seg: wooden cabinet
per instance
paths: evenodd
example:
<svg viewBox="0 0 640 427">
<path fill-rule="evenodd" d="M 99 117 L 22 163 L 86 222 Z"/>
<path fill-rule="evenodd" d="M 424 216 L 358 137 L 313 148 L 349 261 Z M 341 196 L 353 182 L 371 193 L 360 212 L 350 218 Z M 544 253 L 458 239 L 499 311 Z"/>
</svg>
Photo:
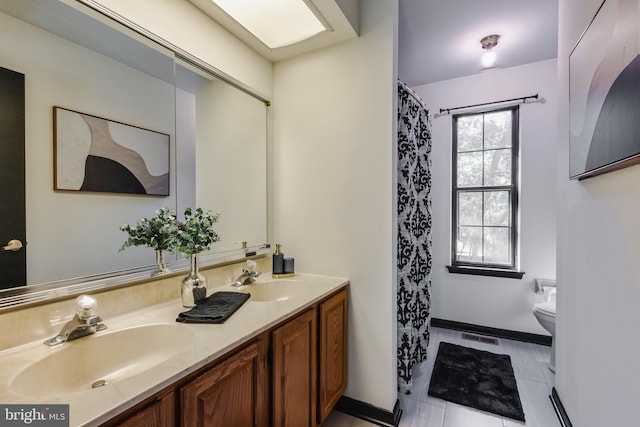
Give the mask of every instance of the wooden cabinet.
<svg viewBox="0 0 640 427">
<path fill-rule="evenodd" d="M 317 358 L 316 347 L 317 342 L 316 321 L 316 308 L 307 311 L 274 330 L 271 335 L 272 341 L 272 393 L 273 427 L 294 427 L 315 426 L 316 420 L 316 381 L 317 373 L 316 362 Z"/>
<path fill-rule="evenodd" d="M 346 388 L 347 372 L 347 292 L 345 288 L 265 332 L 251 341 L 196 372 L 180 380 L 171 386 L 107 422 L 104 426 L 145 427 L 268 427 L 311 427 L 321 424 L 332 410 Z"/>
<path fill-rule="evenodd" d="M 319 318 L 319 336 L 318 399 L 317 411 L 318 415 L 318 423 L 322 423 L 327 417 L 346 389 L 347 381 L 347 355 L 348 339 L 347 290 L 345 289 L 319 304 L 318 310 Z"/>
<path fill-rule="evenodd" d="M 266 366 L 266 344 L 264 338 L 258 340 L 224 360 L 197 377 L 187 385 L 183 386 L 180 391 L 181 426 L 188 427 L 268 426 L 269 403 L 268 396 L 268 374 Z"/>
<path fill-rule="evenodd" d="M 106 423 L 104 426 L 133 427 L 176 427 L 175 396 L 174 389 L 169 390 L 159 393 L 155 396 L 143 402 L 131 410 L 127 411 Z"/>
</svg>

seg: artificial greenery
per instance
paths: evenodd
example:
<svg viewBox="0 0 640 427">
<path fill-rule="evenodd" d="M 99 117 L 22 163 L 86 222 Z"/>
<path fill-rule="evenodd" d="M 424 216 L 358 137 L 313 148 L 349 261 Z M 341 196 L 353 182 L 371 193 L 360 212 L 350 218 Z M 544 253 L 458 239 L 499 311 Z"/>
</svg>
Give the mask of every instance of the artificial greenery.
<svg viewBox="0 0 640 427">
<path fill-rule="evenodd" d="M 165 207 L 157 210 L 154 217 L 141 219 L 134 226 L 128 225 L 124 225 L 120 227 L 121 231 L 127 232 L 129 236 L 120 249 L 121 251 L 130 246 L 147 246 L 159 250 L 173 251 L 176 246 L 176 238 L 178 230 L 178 225 L 176 221 L 176 212 Z"/>
<path fill-rule="evenodd" d="M 201 208 L 197 208 L 194 214 L 191 208 L 187 208 L 184 213 L 184 221 L 178 223 L 176 237 L 177 249 L 188 258 L 191 254 L 198 253 L 210 249 L 211 244 L 220 240 L 219 236 L 213 229 L 213 224 L 217 222 L 220 214 L 209 211 L 204 212 Z"/>
</svg>

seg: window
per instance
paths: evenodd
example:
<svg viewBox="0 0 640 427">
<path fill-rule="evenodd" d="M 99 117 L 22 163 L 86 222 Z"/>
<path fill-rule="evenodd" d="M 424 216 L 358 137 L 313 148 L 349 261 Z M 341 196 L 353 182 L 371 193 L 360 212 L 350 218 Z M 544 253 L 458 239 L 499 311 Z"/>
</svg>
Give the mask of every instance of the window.
<svg viewBox="0 0 640 427">
<path fill-rule="evenodd" d="M 518 156 L 518 106 L 509 108 L 470 114 L 453 115 L 452 237 L 452 265 L 448 268 L 451 272 L 490 275 L 521 278 L 523 273 L 517 271 L 517 252 Z"/>
</svg>

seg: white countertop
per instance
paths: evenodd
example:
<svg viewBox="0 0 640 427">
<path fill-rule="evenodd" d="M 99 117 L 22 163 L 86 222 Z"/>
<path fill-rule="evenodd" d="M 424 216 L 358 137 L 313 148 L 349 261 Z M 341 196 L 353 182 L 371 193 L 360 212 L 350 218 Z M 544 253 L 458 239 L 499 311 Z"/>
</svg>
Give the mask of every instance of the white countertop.
<svg viewBox="0 0 640 427">
<path fill-rule="evenodd" d="M 348 284 L 348 279 L 297 273 L 294 279 L 271 279 L 271 274 L 265 274 L 249 287 L 258 287 L 262 283 L 275 280 L 295 280 L 301 291 L 283 301 L 258 302 L 250 299 L 223 324 L 188 324 L 175 322 L 178 313 L 185 311 L 179 299 L 156 305 L 111 319 L 103 319 L 108 329 L 86 337 L 54 347 L 48 347 L 40 341 L 27 344 L 0 352 L 0 401 L 4 404 L 70 404 L 70 426 L 88 426 L 99 425 L 223 355 L 233 349 L 257 336 L 287 318 L 303 310 Z M 39 399 L 18 394 L 11 386 L 13 380 L 24 368 L 66 346 L 120 330 L 152 324 L 168 324 L 184 328 L 192 339 L 176 355 L 163 362 L 135 375 L 99 388 L 83 390 L 79 392 Z M 228 285 L 209 290 L 208 294 L 223 290 L 236 290 Z"/>
</svg>

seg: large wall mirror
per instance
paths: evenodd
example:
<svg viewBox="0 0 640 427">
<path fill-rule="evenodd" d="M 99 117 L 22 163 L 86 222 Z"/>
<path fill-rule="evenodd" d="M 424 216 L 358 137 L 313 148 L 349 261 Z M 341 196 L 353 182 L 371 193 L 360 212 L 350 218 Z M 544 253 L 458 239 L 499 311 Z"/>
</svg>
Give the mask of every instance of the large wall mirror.
<svg viewBox="0 0 640 427">
<path fill-rule="evenodd" d="M 186 206 L 210 209 L 221 213 L 216 231 L 222 238 L 205 258 L 212 262 L 240 257 L 265 247 L 267 240 L 266 198 L 266 106 L 263 101 L 217 77 L 216 72 L 194 61 L 75 0 L 0 0 L 0 35 L 11 42 L 0 45 L 0 67 L 6 71 L 24 75 L 24 124 L 25 210 L 26 236 L 14 236 L 1 228 L 0 245 L 17 238 L 23 239 L 26 262 L 24 282 L 0 282 L 0 304 L 18 296 L 19 301 L 30 302 L 23 296 L 42 292 L 59 296 L 75 285 L 91 282 L 95 286 L 118 282 L 120 277 L 144 278 L 153 274 L 155 258 L 152 248 L 136 247 L 118 251 L 127 236 L 118 227 L 153 215 L 161 206 L 175 209 L 180 215 Z M 154 136 L 167 137 L 167 162 L 148 167 L 155 175 L 168 173 L 168 195 L 154 195 L 120 192 L 54 190 L 54 172 L 60 177 L 62 144 L 58 141 L 54 150 L 54 133 L 61 134 L 61 125 L 54 131 L 53 109 L 57 106 L 72 112 L 76 118 L 69 127 L 76 132 L 65 149 L 81 160 L 81 168 L 88 167 L 83 160 L 93 153 L 94 128 L 82 122 L 82 115 L 93 116 L 111 126 L 131 127 Z M 143 159 L 158 158 L 157 151 L 145 154 L 145 142 L 125 143 L 114 137 L 129 150 L 135 150 Z M 0 251 L 3 278 L 6 265 L 17 265 L 12 251 Z M 12 206 L 0 206 L 3 219 Z M 172 260 L 180 266 L 178 255 Z M 14 190 L 2 187 L 2 192 Z"/>
</svg>

